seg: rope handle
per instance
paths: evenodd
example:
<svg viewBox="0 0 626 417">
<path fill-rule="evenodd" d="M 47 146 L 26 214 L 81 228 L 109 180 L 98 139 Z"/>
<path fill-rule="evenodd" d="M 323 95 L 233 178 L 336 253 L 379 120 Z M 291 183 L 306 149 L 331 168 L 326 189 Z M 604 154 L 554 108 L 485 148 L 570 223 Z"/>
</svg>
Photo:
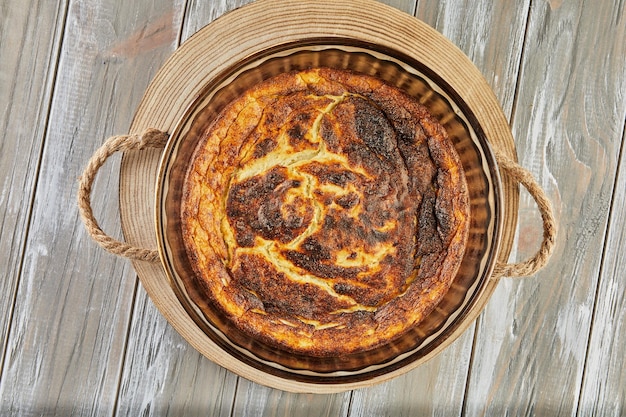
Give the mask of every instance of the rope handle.
<svg viewBox="0 0 626 417">
<path fill-rule="evenodd" d="M 111 253 L 135 260 L 141 260 L 155 263 L 160 261 L 159 253 L 155 250 L 138 248 L 110 237 L 102 230 L 94 216 L 91 206 L 91 194 L 93 182 L 98 171 L 110 156 L 119 151 L 139 150 L 149 148 L 163 148 L 168 140 L 168 134 L 155 129 L 148 129 L 140 134 L 114 136 L 109 138 L 102 147 L 97 150 L 88 163 L 79 182 L 78 203 L 81 216 L 89 234 L 100 246 Z M 544 191 L 535 180 L 531 173 L 498 150 L 493 149 L 499 165 L 512 179 L 521 184 L 527 189 L 537 204 L 543 221 L 543 240 L 537 253 L 525 261 L 512 264 L 497 263 L 494 270 L 494 276 L 524 277 L 532 275 L 542 268 L 548 261 L 554 249 L 556 237 L 556 224 L 553 214 L 551 205 Z"/>
<path fill-rule="evenodd" d="M 79 181 L 78 198 L 78 204 L 81 217 L 91 237 L 103 248 L 113 254 L 136 260 L 146 261 L 154 263 L 161 261 L 158 251 L 154 250 L 138 248 L 110 237 L 102 230 L 94 216 L 91 205 L 91 194 L 93 182 L 98 171 L 110 156 L 119 151 L 141 150 L 148 148 L 163 148 L 169 139 L 167 133 L 154 129 L 148 129 L 140 134 L 112 136 L 96 151 L 89 161 Z"/>
<path fill-rule="evenodd" d="M 496 277 L 508 276 L 506 277 L 524 277 L 531 276 L 546 265 L 554 249 L 556 240 L 557 228 L 551 204 L 544 191 L 530 172 L 522 167 L 499 150 L 494 149 L 494 151 L 499 167 L 511 177 L 515 181 L 524 186 L 528 191 L 535 201 L 540 212 L 543 224 L 543 240 L 537 253 L 526 260 L 522 262 L 510 264 L 498 262 L 495 267 L 493 275 Z"/>
</svg>

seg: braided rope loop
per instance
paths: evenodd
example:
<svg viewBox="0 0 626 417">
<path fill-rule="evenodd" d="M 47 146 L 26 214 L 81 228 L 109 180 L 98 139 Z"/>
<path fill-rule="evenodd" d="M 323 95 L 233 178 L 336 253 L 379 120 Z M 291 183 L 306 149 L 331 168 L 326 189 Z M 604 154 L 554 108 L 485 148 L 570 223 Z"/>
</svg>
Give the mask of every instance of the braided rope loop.
<svg viewBox="0 0 626 417">
<path fill-rule="evenodd" d="M 92 156 L 79 180 L 78 197 L 79 212 L 89 234 L 101 247 L 113 254 L 136 260 L 146 261 L 155 263 L 160 261 L 159 252 L 154 250 L 139 248 L 117 240 L 111 237 L 104 232 L 95 218 L 91 205 L 91 195 L 93 183 L 97 173 L 109 157 L 118 152 L 151 148 L 163 148 L 169 139 L 167 133 L 154 129 L 148 129 L 140 134 L 111 136 Z"/>
<path fill-rule="evenodd" d="M 546 265 L 553 252 L 555 245 L 557 232 L 557 228 L 551 204 L 544 191 L 536 181 L 531 173 L 522 167 L 499 150 L 493 149 L 500 168 L 514 180 L 524 186 L 528 191 L 535 201 L 540 212 L 543 224 L 543 239 L 539 249 L 536 253 L 528 259 L 519 263 L 507 264 L 498 263 L 495 267 L 494 272 L 494 276 L 523 277 L 531 276 Z"/>
</svg>

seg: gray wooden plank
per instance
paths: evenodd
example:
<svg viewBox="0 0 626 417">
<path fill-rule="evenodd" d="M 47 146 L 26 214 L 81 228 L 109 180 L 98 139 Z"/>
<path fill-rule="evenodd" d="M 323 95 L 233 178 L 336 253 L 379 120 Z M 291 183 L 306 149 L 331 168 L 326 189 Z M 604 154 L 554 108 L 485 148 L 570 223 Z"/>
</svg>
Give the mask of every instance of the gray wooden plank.
<svg viewBox="0 0 626 417">
<path fill-rule="evenodd" d="M 232 417 L 247 416 L 270 417 L 289 417 L 293 416 L 304 417 L 334 417 L 347 415 L 349 403 L 350 392 L 335 394 L 302 394 L 285 392 L 280 390 L 265 387 L 247 380 L 240 378 L 237 393 L 232 412 Z"/>
<path fill-rule="evenodd" d="M 530 0 L 512 2 L 504 0 L 493 1 L 453 0 L 438 1 L 430 0 L 420 0 L 416 13 L 417 17 L 434 27 L 461 49 L 480 70 L 498 98 L 505 114 L 510 117 L 513 106 L 526 25 L 530 4 Z"/>
<path fill-rule="evenodd" d="M 158 311 L 144 291 L 139 291 L 132 322 L 127 355 L 121 381 L 120 391 L 116 416 L 207 416 L 230 416 L 235 387 L 238 379 L 235 375 L 212 363 L 197 352 L 172 328 Z"/>
<path fill-rule="evenodd" d="M 185 22 L 183 26 L 182 40 L 187 39 L 207 24 L 226 13 L 230 11 L 243 6 L 251 2 L 253 0 L 217 0 L 208 2 L 200 0 L 188 0 L 188 5 Z"/>
<path fill-rule="evenodd" d="M 529 10 L 529 1 L 511 2 L 485 0 L 477 1 L 442 1 L 420 0 L 415 15 L 438 30 L 464 51 L 484 75 L 501 102 L 506 115 L 510 115 L 516 85 L 526 23 L 526 17 Z M 474 326 L 471 326 L 462 337 L 437 357 L 402 377 L 371 389 L 354 392 L 350 416 L 420 415 L 447 416 L 462 414 L 474 335 Z"/>
<path fill-rule="evenodd" d="M 174 15 L 171 2 L 158 2 L 74 1 L 69 7 L 56 82 L 24 259 L 0 389 L 4 413 L 14 415 L 111 415 L 115 403 L 136 279 L 128 261 L 107 254 L 88 238 L 77 215 L 76 202 L 77 179 L 90 156 L 108 134 L 127 131 L 135 108 L 155 68 L 172 48 L 172 37 L 168 33 Z M 112 163 L 107 165 L 96 182 L 94 208 L 105 230 L 120 236 L 117 194 L 117 171 Z M 138 34 L 131 43 L 119 42 L 134 33 Z M 41 23 L 33 18 L 28 24 L 36 28 Z M 13 2 L 16 7 L 24 7 L 23 3 Z"/>
<path fill-rule="evenodd" d="M 380 2 L 396 8 L 405 12 L 409 14 L 413 15 L 417 6 L 417 0 L 379 0 Z"/>
<path fill-rule="evenodd" d="M 125 364 L 122 375 L 116 414 L 121 416 L 132 415 L 176 416 L 181 415 L 215 415 L 230 416 L 237 381 L 236 376 L 203 357 L 172 328 L 154 306 L 143 288 L 139 285 L 130 331 Z M 221 0 L 209 2 L 187 2 L 183 19 L 177 27 L 179 41 L 183 42 L 199 29 L 224 13 L 246 3 L 246 1 L 233 1 Z"/>
<path fill-rule="evenodd" d="M 66 2 L 46 3 L 30 1 L 22 3 L 12 2 L 3 5 L 0 14 L 0 99 L 0 131 L 3 138 L 0 142 L 0 262 L 0 350 L 0 373 L 2 367 L 19 276 L 24 245 L 27 233 L 31 205 L 40 162 L 40 155 L 45 133 L 54 77 L 54 70 L 57 63 L 65 15 Z"/>
<path fill-rule="evenodd" d="M 601 272 L 592 328 L 581 391 L 581 395 L 577 416 L 622 416 L 626 414 L 626 294 L 623 289 L 626 267 L 626 258 L 622 255 L 626 244 L 626 183 L 626 161 L 624 161 L 624 143 L 626 136 L 625 130 L 622 141 L 622 154 L 612 207 L 604 259 Z M 626 51 L 621 51 L 622 56 L 626 56 Z M 626 93 L 622 90 L 622 96 Z"/>
<path fill-rule="evenodd" d="M 474 326 L 470 326 L 466 332 L 440 354 L 423 365 L 395 379 L 371 388 L 358 390 L 353 393 L 349 416 L 383 417 L 388 416 L 453 416 L 461 414 L 467 376 L 474 334 Z"/>
<path fill-rule="evenodd" d="M 592 326 L 579 402 L 578 415 L 585 416 L 603 415 L 608 416 L 621 416 L 626 414 L 626 312 L 626 297 L 623 289 L 626 266 L 626 260 L 622 254 L 626 245 L 626 177 L 626 164 L 624 152 L 624 145 L 626 141 L 626 127 L 622 134 L 619 168 L 611 208 L 610 220 L 596 298 Z M 623 2 L 617 5 L 617 12 L 612 23 L 615 30 L 615 38 L 623 40 L 614 44 L 611 53 L 617 58 L 621 57 L 623 63 L 626 58 L 626 17 Z M 619 111 L 625 112 L 624 96 L 626 98 L 626 68 L 622 64 L 621 73 L 612 74 L 615 91 L 618 97 L 622 97 L 622 103 L 618 101 L 615 115 L 619 118 Z M 621 118 L 626 122 L 626 114 Z"/>
<path fill-rule="evenodd" d="M 584 2 L 532 2 L 513 125 L 513 130 L 522 165 L 531 169 L 554 203 L 560 234 L 552 262 L 534 277 L 522 280 L 502 280 L 478 325 L 476 347 L 467 398 L 467 415 L 575 415 L 577 410 L 602 252 L 624 122 L 624 3 L 620 1 Z M 533 204 L 525 193 L 521 201 L 518 252 L 520 258 L 533 252 L 542 233 Z M 591 371 L 589 384 L 604 384 L 611 365 L 603 361 L 605 367 Z M 593 325 L 605 318 L 600 313 Z M 609 391 L 621 390 L 613 384 Z"/>
</svg>

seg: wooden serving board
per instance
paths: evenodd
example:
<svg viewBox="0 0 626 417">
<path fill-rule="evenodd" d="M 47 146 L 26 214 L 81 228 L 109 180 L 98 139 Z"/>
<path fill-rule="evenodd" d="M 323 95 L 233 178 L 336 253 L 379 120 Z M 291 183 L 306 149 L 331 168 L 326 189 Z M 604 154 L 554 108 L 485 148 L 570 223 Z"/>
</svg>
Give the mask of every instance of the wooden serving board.
<svg viewBox="0 0 626 417">
<path fill-rule="evenodd" d="M 278 44 L 328 36 L 350 38 L 389 47 L 414 58 L 432 70 L 463 98 L 476 117 L 478 123 L 493 147 L 498 148 L 511 158 L 516 159 L 515 146 L 508 123 L 493 92 L 478 70 L 460 50 L 435 30 L 413 17 L 389 6 L 370 0 L 351 0 L 347 2 L 333 2 L 306 0 L 286 3 L 278 0 L 260 0 L 222 16 L 195 34 L 174 53 L 157 74 L 148 88 L 136 112 L 130 133 L 139 133 L 149 127 L 172 132 L 177 122 L 208 81 L 237 61 Z M 158 264 L 134 260 L 133 264 L 142 284 L 156 306 L 168 321 L 192 346 L 209 359 L 237 374 L 255 382 L 287 391 L 321 393 L 338 392 L 372 385 L 394 377 L 409 370 L 404 368 L 367 381 L 347 384 L 321 385 L 293 381 L 266 374 L 223 353 L 202 331 L 188 315 L 179 302 L 162 267 Z M 155 219 L 155 188 L 161 153 L 157 149 L 124 153 L 120 176 L 120 212 L 125 241 L 140 247 L 153 248 L 157 246 Z M 519 197 L 517 185 L 502 172 L 504 193 L 503 197 L 504 207 L 503 230 L 498 261 L 505 263 L 512 248 L 517 219 Z M 481 311 L 498 283 L 498 277 L 492 277 L 486 289 L 464 323 L 451 338 L 451 342 L 471 324 Z M 431 357 L 449 344 L 445 342 Z"/>
</svg>

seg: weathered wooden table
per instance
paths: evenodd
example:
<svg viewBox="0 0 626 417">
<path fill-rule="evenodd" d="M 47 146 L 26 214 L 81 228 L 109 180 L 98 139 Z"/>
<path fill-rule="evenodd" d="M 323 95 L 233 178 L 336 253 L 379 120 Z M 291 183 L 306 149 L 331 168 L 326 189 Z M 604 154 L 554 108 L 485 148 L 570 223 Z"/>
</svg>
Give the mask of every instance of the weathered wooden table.
<svg viewBox="0 0 626 417">
<path fill-rule="evenodd" d="M 560 234 L 551 263 L 533 278 L 502 280 L 481 316 L 453 345 L 430 362 L 394 380 L 370 388 L 329 395 L 292 394 L 257 385 L 220 368 L 196 352 L 161 316 L 138 282 L 130 262 L 101 251 L 84 231 L 76 206 L 77 180 L 90 156 L 108 135 L 127 132 L 136 108 L 155 72 L 183 40 L 226 11 L 243 5 L 247 1 L 154 1 L 85 0 L 31 1 L 3 0 L 0 4 L 0 177 L 3 181 L 0 196 L 0 415 L 285 415 L 309 416 L 467 415 L 626 415 L 626 308 L 623 245 L 626 235 L 626 172 L 622 156 L 626 114 L 626 4 L 621 0 L 479 1 L 391 0 L 386 2 L 427 22 L 460 47 L 480 69 L 500 100 L 513 132 L 521 164 L 531 170 L 553 201 Z M 119 160 L 106 164 L 95 185 L 106 197 L 93 202 L 104 229 L 120 236 L 118 197 Z M 522 191 L 515 260 L 532 254 L 540 240 L 541 226 L 533 201 Z"/>
</svg>

